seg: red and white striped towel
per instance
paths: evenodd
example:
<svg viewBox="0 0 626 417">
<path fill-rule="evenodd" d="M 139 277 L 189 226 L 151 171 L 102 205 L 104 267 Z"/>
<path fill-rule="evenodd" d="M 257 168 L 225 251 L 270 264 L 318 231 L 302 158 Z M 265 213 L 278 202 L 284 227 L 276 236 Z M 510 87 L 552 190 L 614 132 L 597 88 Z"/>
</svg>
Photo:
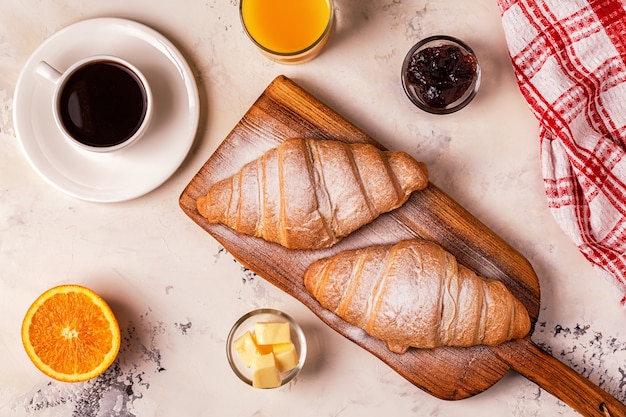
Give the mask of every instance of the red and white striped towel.
<svg viewBox="0 0 626 417">
<path fill-rule="evenodd" d="M 520 89 L 540 123 L 540 138 L 543 175 L 548 204 L 556 220 L 585 256 L 615 289 L 621 304 L 626 307 L 626 38 L 626 12 L 624 0 L 498 0 L 508 47 Z"/>
</svg>

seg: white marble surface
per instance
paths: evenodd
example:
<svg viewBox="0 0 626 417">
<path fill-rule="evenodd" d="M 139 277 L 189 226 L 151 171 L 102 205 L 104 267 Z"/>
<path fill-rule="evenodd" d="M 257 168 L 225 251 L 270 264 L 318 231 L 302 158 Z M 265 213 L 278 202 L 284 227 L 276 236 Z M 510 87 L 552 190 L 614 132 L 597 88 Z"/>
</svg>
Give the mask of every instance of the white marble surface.
<svg viewBox="0 0 626 417">
<path fill-rule="evenodd" d="M 436 399 L 405 381 L 377 359 L 324 326 L 306 307 L 245 269 L 180 211 L 177 202 L 182 190 L 265 87 L 277 74 L 287 75 L 388 147 L 404 150 L 429 164 L 433 181 L 527 257 L 541 279 L 542 308 L 532 339 L 619 399 L 626 401 L 626 340 L 624 312 L 613 295 L 555 223 L 546 207 L 540 170 L 537 125 L 517 89 L 507 53 L 495 0 L 383 0 L 361 1 L 337 0 L 336 29 L 325 51 L 316 60 L 297 66 L 284 66 L 270 62 L 255 51 L 240 27 L 236 1 L 112 0 L 105 2 L 74 0 L 3 0 L 0 6 L 0 316 L 0 416 L 235 416 L 239 417 L 405 415 L 438 416 L 577 416 L 571 408 L 517 374 L 510 373 L 487 392 L 466 400 L 449 402 Z M 123 203 L 99 204 L 73 199 L 50 187 L 31 169 L 19 146 L 12 120 L 13 95 L 20 69 L 38 45 L 61 28 L 84 19 L 103 16 L 124 17 L 144 23 L 163 33 L 182 50 L 196 74 L 202 106 L 198 136 L 188 159 L 165 184 L 145 196 Z M 22 348 L 19 330 L 23 315 L 33 299 L 50 286 L 70 282 L 91 286 L 111 303 L 124 333 L 118 362 L 102 376 L 86 383 L 66 384 L 50 380 L 33 367 Z M 309 338 L 311 355 L 301 375 L 287 387 L 272 391 L 254 390 L 238 381 L 226 363 L 224 343 L 230 326 L 241 314 L 260 306 L 281 308 L 302 323 Z M 404 54 L 419 38 L 437 33 L 456 35 L 467 41 L 476 51 L 483 66 L 483 85 L 473 104 L 450 117 L 420 114 L 403 95 L 398 73 Z"/>
</svg>

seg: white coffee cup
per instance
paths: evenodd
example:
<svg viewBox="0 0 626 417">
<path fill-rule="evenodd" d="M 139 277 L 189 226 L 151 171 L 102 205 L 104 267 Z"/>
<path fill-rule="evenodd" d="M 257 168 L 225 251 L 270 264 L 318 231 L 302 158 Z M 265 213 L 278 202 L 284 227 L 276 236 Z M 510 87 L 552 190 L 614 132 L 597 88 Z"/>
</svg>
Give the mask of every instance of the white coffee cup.
<svg viewBox="0 0 626 417">
<path fill-rule="evenodd" d="M 133 65 L 118 57 L 107 55 L 98 55 L 81 59 L 62 72 L 43 60 L 35 68 L 36 73 L 55 84 L 53 99 L 53 116 L 58 128 L 69 141 L 82 149 L 94 152 L 112 152 L 129 146 L 137 142 L 147 130 L 152 117 L 154 104 L 151 89 L 144 75 Z"/>
</svg>

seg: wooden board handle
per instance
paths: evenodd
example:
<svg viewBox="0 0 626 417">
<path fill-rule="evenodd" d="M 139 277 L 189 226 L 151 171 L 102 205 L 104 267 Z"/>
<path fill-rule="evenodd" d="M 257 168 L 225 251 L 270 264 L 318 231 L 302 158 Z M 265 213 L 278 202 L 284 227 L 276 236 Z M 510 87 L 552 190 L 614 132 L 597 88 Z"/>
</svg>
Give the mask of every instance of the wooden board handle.
<svg viewBox="0 0 626 417">
<path fill-rule="evenodd" d="M 626 406 L 617 400 L 599 387 L 546 352 L 532 342 L 529 337 L 511 343 L 506 343 L 494 349 L 497 354 L 503 359 L 509 363 L 513 369 L 569 405 L 584 416 L 591 417 L 626 417 Z"/>
</svg>

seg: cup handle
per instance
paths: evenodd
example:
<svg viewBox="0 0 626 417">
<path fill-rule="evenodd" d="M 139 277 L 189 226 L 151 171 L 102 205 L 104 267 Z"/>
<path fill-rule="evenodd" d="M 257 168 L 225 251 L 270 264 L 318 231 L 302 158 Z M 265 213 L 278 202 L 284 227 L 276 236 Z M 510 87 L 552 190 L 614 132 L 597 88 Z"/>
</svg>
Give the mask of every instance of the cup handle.
<svg viewBox="0 0 626 417">
<path fill-rule="evenodd" d="M 62 74 L 48 63 L 44 61 L 40 61 L 35 68 L 35 73 L 52 82 L 57 83 L 60 78 Z"/>
</svg>

